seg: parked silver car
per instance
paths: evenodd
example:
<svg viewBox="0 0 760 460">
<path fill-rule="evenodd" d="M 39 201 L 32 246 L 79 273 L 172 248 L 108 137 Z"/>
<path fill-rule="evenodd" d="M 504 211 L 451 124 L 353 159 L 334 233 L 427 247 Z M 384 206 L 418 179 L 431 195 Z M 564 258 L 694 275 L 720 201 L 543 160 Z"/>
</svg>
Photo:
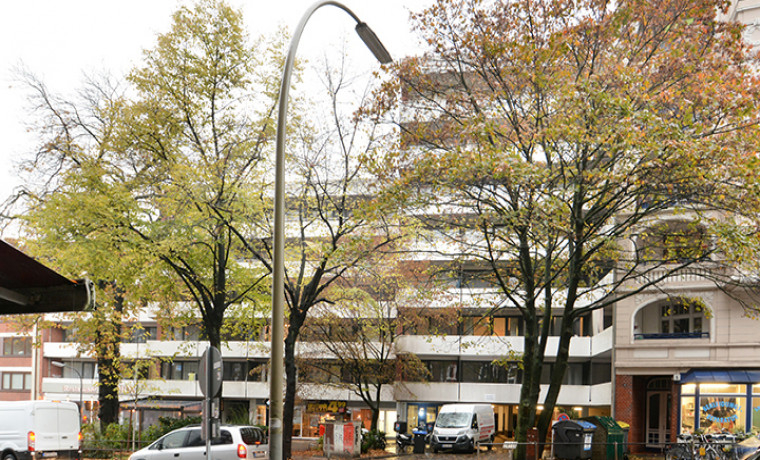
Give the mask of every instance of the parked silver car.
<svg viewBox="0 0 760 460">
<path fill-rule="evenodd" d="M 196 425 L 181 428 L 168 433 L 148 446 L 132 454 L 128 460 L 206 460 L 206 443 L 201 438 L 201 427 Z M 256 458 L 260 459 L 268 456 L 268 446 L 266 433 L 261 428 L 250 426 L 221 426 L 220 431 L 220 437 L 211 442 L 211 460 L 251 460 Z"/>
</svg>

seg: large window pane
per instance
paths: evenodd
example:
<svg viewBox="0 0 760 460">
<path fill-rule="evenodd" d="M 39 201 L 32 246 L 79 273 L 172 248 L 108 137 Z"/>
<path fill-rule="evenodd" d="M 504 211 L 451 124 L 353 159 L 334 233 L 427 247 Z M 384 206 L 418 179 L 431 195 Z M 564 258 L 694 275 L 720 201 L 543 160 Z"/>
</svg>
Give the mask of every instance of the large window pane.
<svg viewBox="0 0 760 460">
<path fill-rule="evenodd" d="M 685 384 L 681 386 L 681 394 L 691 394 L 691 395 L 695 394 L 696 390 L 696 384 Z"/>
<path fill-rule="evenodd" d="M 32 342 L 30 337 L 9 337 L 3 339 L 3 355 L 8 356 L 26 356 L 31 355 Z"/>
<path fill-rule="evenodd" d="M 695 397 L 681 397 L 681 433 L 694 433 L 695 413 Z"/>
<path fill-rule="evenodd" d="M 708 433 L 713 433 L 720 432 L 725 430 L 731 432 L 740 431 L 744 431 L 744 423 L 746 415 L 746 398 L 742 397 L 707 396 L 708 397 L 700 397 L 700 405 L 699 409 L 700 417 L 700 429 Z"/>
<path fill-rule="evenodd" d="M 737 394 L 742 395 L 746 394 L 746 385 L 740 384 L 730 384 L 716 383 L 706 384 L 702 383 L 704 384 L 700 384 L 700 392 L 705 395 L 708 394 Z"/>
<path fill-rule="evenodd" d="M 752 426 L 750 431 L 755 432 L 760 432 L 760 397 L 754 397 L 753 400 L 753 407 L 751 419 Z M 759 387 L 756 384 L 754 387 Z M 758 388 L 753 389 L 758 391 Z"/>
</svg>

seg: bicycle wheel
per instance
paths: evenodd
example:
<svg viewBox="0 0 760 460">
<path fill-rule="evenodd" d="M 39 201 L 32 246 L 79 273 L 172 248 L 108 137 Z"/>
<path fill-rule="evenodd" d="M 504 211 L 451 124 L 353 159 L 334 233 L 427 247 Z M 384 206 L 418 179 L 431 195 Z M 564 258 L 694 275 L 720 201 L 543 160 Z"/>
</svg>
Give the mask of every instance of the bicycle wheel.
<svg viewBox="0 0 760 460">
<path fill-rule="evenodd" d="M 677 445 L 670 448 L 666 453 L 666 460 L 692 460 L 691 455 L 688 449 L 684 446 L 680 445 Z"/>
<path fill-rule="evenodd" d="M 705 460 L 721 460 L 723 459 L 722 452 L 721 452 L 714 446 L 710 446 L 706 449 L 705 454 L 702 458 Z"/>
</svg>

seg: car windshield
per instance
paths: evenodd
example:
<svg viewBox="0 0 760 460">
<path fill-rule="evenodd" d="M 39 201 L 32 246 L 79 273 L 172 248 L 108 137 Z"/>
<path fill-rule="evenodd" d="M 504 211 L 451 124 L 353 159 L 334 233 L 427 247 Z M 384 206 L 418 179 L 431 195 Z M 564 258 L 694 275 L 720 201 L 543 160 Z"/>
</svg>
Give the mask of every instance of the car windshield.
<svg viewBox="0 0 760 460">
<path fill-rule="evenodd" d="M 466 412 L 447 412 L 439 414 L 436 420 L 436 427 L 443 428 L 462 428 L 469 427 L 470 425 L 471 414 Z"/>
</svg>

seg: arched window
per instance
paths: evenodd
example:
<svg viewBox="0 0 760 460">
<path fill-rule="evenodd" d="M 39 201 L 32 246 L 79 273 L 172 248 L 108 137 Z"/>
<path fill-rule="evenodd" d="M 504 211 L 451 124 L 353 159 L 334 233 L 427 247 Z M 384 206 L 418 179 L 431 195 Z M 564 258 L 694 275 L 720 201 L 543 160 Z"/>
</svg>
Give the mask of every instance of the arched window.
<svg viewBox="0 0 760 460">
<path fill-rule="evenodd" d="M 634 339 L 670 339 L 703 338 L 709 337 L 709 322 L 706 314 L 708 310 L 702 303 L 691 299 L 680 298 L 656 303 L 643 308 L 636 313 L 634 321 Z"/>
</svg>

